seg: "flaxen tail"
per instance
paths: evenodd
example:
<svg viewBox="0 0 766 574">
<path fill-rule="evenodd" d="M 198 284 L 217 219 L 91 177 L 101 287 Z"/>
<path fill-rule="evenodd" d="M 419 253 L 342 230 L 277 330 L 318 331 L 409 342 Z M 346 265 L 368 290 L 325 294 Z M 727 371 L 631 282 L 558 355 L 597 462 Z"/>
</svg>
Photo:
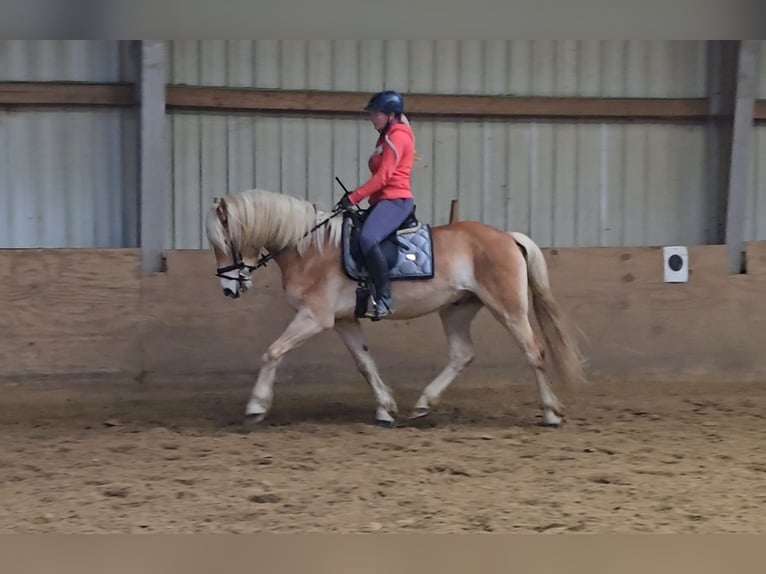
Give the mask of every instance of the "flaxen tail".
<svg viewBox="0 0 766 574">
<path fill-rule="evenodd" d="M 584 367 L 584 361 L 576 341 L 564 324 L 564 320 L 550 288 L 547 266 L 542 252 L 537 244 L 529 237 L 519 232 L 510 232 L 514 239 L 523 246 L 527 253 L 528 280 L 532 293 L 534 310 L 552 359 L 554 366 L 565 384 L 574 386 L 585 382 Z"/>
</svg>

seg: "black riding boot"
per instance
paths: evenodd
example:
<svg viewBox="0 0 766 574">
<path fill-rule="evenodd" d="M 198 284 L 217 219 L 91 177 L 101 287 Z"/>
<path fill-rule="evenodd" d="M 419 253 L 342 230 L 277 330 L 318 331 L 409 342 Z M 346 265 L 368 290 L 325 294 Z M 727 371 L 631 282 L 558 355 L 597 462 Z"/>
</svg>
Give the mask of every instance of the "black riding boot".
<svg viewBox="0 0 766 574">
<path fill-rule="evenodd" d="M 372 320 L 377 321 L 393 312 L 393 303 L 390 292 L 389 283 L 389 274 L 388 263 L 379 245 L 375 245 L 370 251 L 365 258 L 367 270 L 373 287 L 373 294 L 375 305 L 375 310 Z"/>
</svg>

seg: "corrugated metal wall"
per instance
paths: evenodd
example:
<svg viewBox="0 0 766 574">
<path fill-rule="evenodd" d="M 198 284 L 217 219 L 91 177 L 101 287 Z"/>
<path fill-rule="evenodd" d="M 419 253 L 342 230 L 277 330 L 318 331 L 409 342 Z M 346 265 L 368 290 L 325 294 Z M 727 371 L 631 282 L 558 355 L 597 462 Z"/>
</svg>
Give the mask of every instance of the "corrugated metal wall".
<svg viewBox="0 0 766 574">
<path fill-rule="evenodd" d="M 462 218 L 477 218 L 504 228 L 526 231 L 545 246 L 696 243 L 705 241 L 705 127 L 679 125 L 472 121 L 419 121 L 413 119 L 420 161 L 412 178 L 422 219 L 435 223 L 447 221 L 450 200 L 459 198 Z M 177 84 L 296 89 L 325 89 L 373 91 L 388 88 L 425 93 L 656 97 L 704 97 L 707 89 L 705 42 L 651 41 L 262 41 L 171 41 L 171 63 L 168 80 Z M 329 206 L 341 193 L 333 177 L 338 176 L 351 188 L 367 178 L 366 162 L 376 135 L 366 120 L 173 113 L 171 123 L 172 172 L 168 180 L 173 189 L 170 246 L 197 247 L 204 245 L 200 213 L 215 195 L 256 186 L 304 197 Z"/>
<path fill-rule="evenodd" d="M 119 247 L 124 245 L 123 214 L 123 190 L 135 177 L 133 166 L 127 165 L 123 153 L 124 139 L 135 133 L 135 124 L 129 113 L 117 110 L 59 110 L 42 109 L 0 110 L 0 247 Z M 0 41 L 0 81 L 78 81 L 111 82 L 120 80 L 121 72 L 118 42 L 73 40 L 59 41 L 13 41 Z"/>
<path fill-rule="evenodd" d="M 502 94 L 528 95 L 658 97 L 704 97 L 706 88 L 706 50 L 704 41 L 594 41 L 370 40 L 325 40 L 199 41 L 171 41 L 168 47 L 172 63 L 168 73 L 168 81 L 192 85 L 249 86 L 264 88 L 361 90 L 368 91 L 388 88 L 425 93 Z"/>
<path fill-rule="evenodd" d="M 749 241 L 766 239 L 766 126 L 760 125 L 755 128 L 753 135 L 750 186 L 750 194 L 748 200 L 745 225 L 745 239 Z"/>
<path fill-rule="evenodd" d="M 0 81 L 70 81 L 115 82 L 120 80 L 120 55 L 119 42 L 114 40 L 0 40 Z"/>
<path fill-rule="evenodd" d="M 12 112 L 0 111 L 0 247 L 119 247 L 123 245 L 122 202 L 122 183 L 126 168 L 122 154 L 122 119 L 119 112 L 106 110 L 90 111 L 34 111 Z"/>
<path fill-rule="evenodd" d="M 745 240 L 766 240 L 766 124 L 756 124 L 753 136 L 752 147 L 752 155 L 750 185 L 751 192 L 748 201 L 747 216 L 745 228 Z M 766 99 L 766 41 L 762 41 L 759 61 L 758 98 Z"/>
<path fill-rule="evenodd" d="M 420 120 L 413 119 L 421 161 L 415 167 L 414 182 L 421 218 L 437 224 L 447 220 L 451 198 L 460 198 L 462 218 L 479 218 L 504 228 L 526 231 L 545 246 L 700 243 L 706 241 L 706 127 L 682 125 Z M 168 81 L 181 84 L 276 88 L 358 90 L 369 93 L 385 88 L 419 92 L 530 95 L 660 97 L 705 97 L 707 58 L 704 42 L 647 41 L 171 41 Z M 136 186 L 133 145 L 137 128 L 131 112 L 80 109 L 75 111 L 0 111 L 0 247 L 128 246 L 131 231 L 123 228 L 123 206 Z M 168 115 L 168 197 L 167 248 L 203 248 L 202 212 L 214 196 L 256 186 L 288 193 L 330 205 L 340 195 L 334 176 L 353 187 L 367 177 L 366 161 L 376 135 L 364 119 L 285 117 L 254 114 L 173 113 Z M 117 41 L 0 41 L 0 81 L 124 81 Z M 746 239 L 766 238 L 766 128 L 756 128 Z M 766 42 L 762 43 L 760 97 L 766 98 Z"/>
</svg>

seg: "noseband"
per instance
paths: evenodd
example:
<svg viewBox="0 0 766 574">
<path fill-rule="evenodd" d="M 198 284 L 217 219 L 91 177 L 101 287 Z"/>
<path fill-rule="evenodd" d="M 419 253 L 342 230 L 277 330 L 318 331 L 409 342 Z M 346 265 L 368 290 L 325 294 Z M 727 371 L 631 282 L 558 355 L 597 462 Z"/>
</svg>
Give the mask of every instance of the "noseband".
<svg viewBox="0 0 766 574">
<path fill-rule="evenodd" d="M 232 256 L 233 264 L 227 266 L 216 268 L 216 277 L 237 281 L 241 284 L 248 280 L 248 277 L 244 275 L 242 271 L 246 269 L 251 273 L 258 268 L 266 265 L 268 261 L 274 258 L 269 254 L 263 255 L 258 261 L 256 265 L 249 265 L 244 262 L 239 250 L 237 250 L 232 241 L 229 241 L 229 245 Z M 232 271 L 238 271 L 237 276 L 233 277 L 226 275 Z"/>
</svg>

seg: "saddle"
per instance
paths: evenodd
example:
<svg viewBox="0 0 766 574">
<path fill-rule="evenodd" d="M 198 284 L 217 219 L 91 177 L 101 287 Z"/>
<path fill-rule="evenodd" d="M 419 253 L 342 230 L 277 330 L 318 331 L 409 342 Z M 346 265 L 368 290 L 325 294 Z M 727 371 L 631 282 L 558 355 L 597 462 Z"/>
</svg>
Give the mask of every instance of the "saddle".
<svg viewBox="0 0 766 574">
<path fill-rule="evenodd" d="M 420 223 L 414 209 L 400 226 L 380 243 L 380 247 L 388 263 L 390 282 L 406 280 L 422 280 L 434 278 L 433 242 L 430 225 Z M 368 281 L 369 277 L 365 267 L 359 241 L 360 232 L 369 211 L 347 212 L 343 213 L 341 263 L 346 276 L 358 282 L 356 318 L 365 316 L 370 292 Z"/>
</svg>

